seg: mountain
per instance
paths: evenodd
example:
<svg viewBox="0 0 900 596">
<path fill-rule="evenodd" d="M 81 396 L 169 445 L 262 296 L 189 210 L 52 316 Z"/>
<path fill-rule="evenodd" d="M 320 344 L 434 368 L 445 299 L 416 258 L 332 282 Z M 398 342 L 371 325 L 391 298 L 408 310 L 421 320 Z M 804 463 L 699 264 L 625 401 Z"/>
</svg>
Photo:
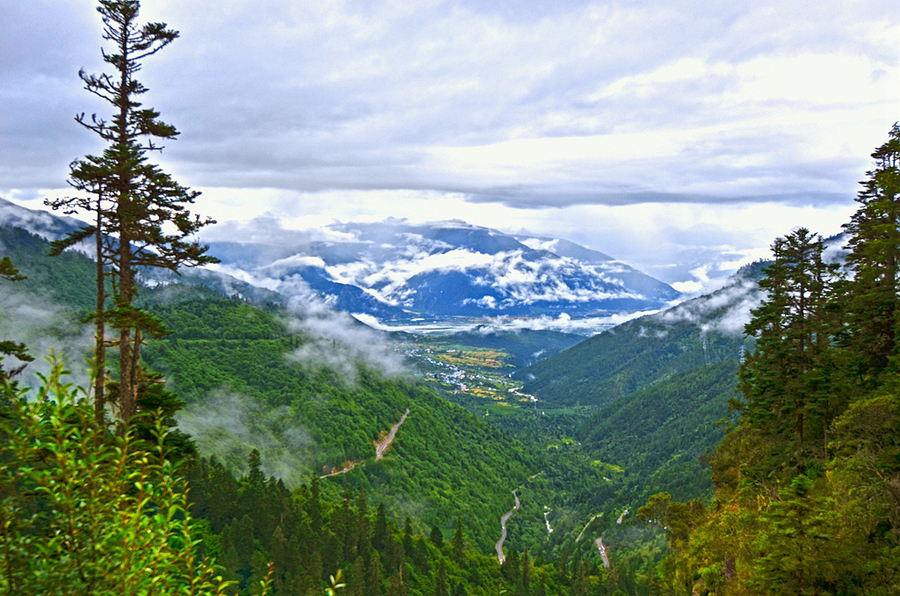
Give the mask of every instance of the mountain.
<svg viewBox="0 0 900 596">
<path fill-rule="evenodd" d="M 210 242 L 210 252 L 222 260 L 221 270 L 290 296 L 309 287 L 337 309 L 368 314 L 383 320 L 407 321 L 417 317 L 473 317 L 565 315 L 576 317 L 659 308 L 680 297 L 673 288 L 606 255 L 564 240 L 507 234 L 457 221 L 417 224 L 391 219 L 378 223 L 335 223 L 315 233 L 275 234 L 268 241 L 263 234 Z"/>
<path fill-rule="evenodd" d="M 684 302 L 661 312 L 632 320 L 582 342 L 552 357 L 516 372 L 516 377 L 525 381 L 524 391 L 553 406 L 583 405 L 602 406 L 628 395 L 670 375 L 687 371 L 693 368 L 738 359 L 751 342 L 743 336 L 743 326 L 749 321 L 750 311 L 760 303 L 762 296 L 757 284 L 766 263 L 758 262 L 740 269 L 720 290 Z"/>
<path fill-rule="evenodd" d="M 15 228 L 22 229 L 48 240 L 55 240 L 85 225 L 78 220 L 70 217 L 59 216 L 43 210 L 33 210 L 22 207 L 4 199 L 0 198 L 0 227 Z"/>
<path fill-rule="evenodd" d="M 321 480 L 336 495 L 342 485 L 365 489 L 374 503 L 383 503 L 394 520 L 412 517 L 417 528 L 437 527 L 449 531 L 458 515 L 467 524 L 467 539 L 487 554 L 497 537 L 496 522 L 509 505 L 510 491 L 541 468 L 540 455 L 456 405 L 446 401 L 408 374 L 385 334 L 369 329 L 348 315 L 322 307 L 312 313 L 297 314 L 276 303 L 256 304 L 233 293 L 226 296 L 216 276 L 186 276 L 140 289 L 143 305 L 173 332 L 168 336 L 146 342 L 141 355 L 149 367 L 164 374 L 171 390 L 188 405 L 179 415 L 179 427 L 195 437 L 202 455 L 215 457 L 233 471 L 246 470 L 247 455 L 254 447 L 262 453 L 264 472 L 277 476 L 292 487 L 308 480 L 312 472 L 347 471 Z M 36 359 L 19 377 L 24 387 L 33 385 L 33 371 L 46 370 L 42 359 L 52 347 L 64 352 L 79 384 L 87 385 L 80 366 L 93 340 L 91 329 L 78 321 L 92 307 L 93 264 L 86 255 L 71 250 L 51 259 L 47 240 L 18 227 L 0 226 L 0 244 L 27 280 L 0 285 L 0 338 L 25 342 Z M 403 417 L 404 422 L 383 458 L 375 460 L 375 444 Z M 50 236 L 66 232 L 51 225 L 43 228 Z"/>
</svg>

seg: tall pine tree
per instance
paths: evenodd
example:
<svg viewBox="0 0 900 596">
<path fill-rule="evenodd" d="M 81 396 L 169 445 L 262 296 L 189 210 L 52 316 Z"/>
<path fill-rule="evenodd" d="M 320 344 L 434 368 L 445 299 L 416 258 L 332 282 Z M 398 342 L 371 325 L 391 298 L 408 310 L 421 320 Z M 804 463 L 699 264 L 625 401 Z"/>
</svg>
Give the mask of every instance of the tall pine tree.
<svg viewBox="0 0 900 596">
<path fill-rule="evenodd" d="M 756 348 L 743 364 L 741 371 L 741 385 L 746 401 L 742 406 L 742 427 L 751 427 L 769 436 L 777 437 L 786 450 L 783 463 L 794 466 L 811 451 L 824 448 L 823 432 L 830 420 L 823 424 L 810 422 L 810 412 L 819 410 L 818 404 L 827 398 L 827 388 L 817 382 L 822 356 L 830 347 L 837 323 L 829 308 L 837 267 L 823 260 L 824 245 L 820 237 L 801 227 L 787 237 L 777 239 L 773 247 L 774 261 L 766 270 L 766 277 L 760 281 L 760 288 L 767 292 L 767 300 L 753 312 L 753 317 L 744 332 L 756 338 Z"/>
<path fill-rule="evenodd" d="M 850 237 L 846 247 L 851 251 L 846 260 L 853 276 L 844 303 L 852 333 L 849 344 L 858 357 L 858 375 L 869 388 L 875 385 L 892 360 L 896 360 L 898 349 L 898 320 L 900 316 L 900 201 L 900 127 L 895 123 L 889 134 L 889 139 L 872 154 L 876 168 L 869 171 L 856 200 L 861 206 L 844 227 Z"/>
<path fill-rule="evenodd" d="M 81 113 L 75 120 L 109 144 L 102 155 L 75 160 L 71 166 L 70 183 L 75 189 L 89 195 L 48 201 L 50 207 L 92 212 L 95 224 L 72 235 L 57 246 L 57 250 L 94 235 L 96 243 L 98 301 L 94 319 L 97 330 L 95 357 L 99 373 L 95 388 L 98 415 L 104 402 L 105 326 L 107 322 L 119 332 L 117 340 L 119 369 L 115 406 L 119 417 L 126 423 L 137 413 L 138 393 L 144 376 L 140 363 L 140 350 L 145 334 L 158 335 L 164 332 L 162 324 L 137 307 L 137 273 L 142 268 L 162 268 L 175 271 L 184 266 L 194 266 L 216 261 L 190 237 L 202 227 L 215 222 L 191 214 L 187 208 L 199 194 L 180 185 L 147 158 L 149 152 L 162 149 L 158 141 L 175 139 L 178 133 L 174 127 L 160 120 L 158 111 L 142 106 L 138 98 L 148 90 L 136 78 L 143 61 L 174 41 L 179 34 L 162 23 L 138 24 L 139 0 L 100 0 L 98 9 L 104 24 L 103 39 L 110 42 L 111 48 L 103 51 L 103 60 L 112 67 L 112 74 L 89 75 L 82 70 L 79 75 L 88 91 L 110 104 L 113 112 L 110 121 L 94 115 L 89 120 Z M 105 276 L 112 276 L 112 305 L 106 302 Z"/>
</svg>

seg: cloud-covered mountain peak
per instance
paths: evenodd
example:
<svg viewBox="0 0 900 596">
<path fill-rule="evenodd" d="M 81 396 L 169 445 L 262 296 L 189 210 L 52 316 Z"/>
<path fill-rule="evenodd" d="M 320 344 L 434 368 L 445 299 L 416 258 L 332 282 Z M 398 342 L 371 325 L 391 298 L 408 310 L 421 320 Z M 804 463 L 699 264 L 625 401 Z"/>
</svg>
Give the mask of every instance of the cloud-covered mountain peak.
<svg viewBox="0 0 900 596">
<path fill-rule="evenodd" d="M 575 317 L 657 308 L 680 296 L 669 286 L 599 252 L 560 239 L 508 235 L 500 231 L 455 220 L 416 224 L 404 219 L 389 219 L 376 223 L 336 222 L 319 231 L 289 234 L 280 229 L 268 237 L 288 240 L 276 247 L 269 240 L 261 250 L 270 257 L 267 263 L 242 254 L 255 251 L 255 242 L 242 242 L 240 234 L 231 234 L 231 242 L 211 241 L 211 251 L 228 266 L 242 268 L 265 286 L 287 292 L 300 279 L 339 308 L 394 320 L 420 316 L 434 317 L 535 316 L 564 314 Z M 247 238 L 261 237 L 250 222 Z"/>
<path fill-rule="evenodd" d="M 34 210 L 22 207 L 4 199 L 0 198 L 0 226 L 20 228 L 51 241 L 61 238 L 73 230 L 80 228 L 83 224 L 74 218 L 57 216 L 46 211 Z"/>
</svg>

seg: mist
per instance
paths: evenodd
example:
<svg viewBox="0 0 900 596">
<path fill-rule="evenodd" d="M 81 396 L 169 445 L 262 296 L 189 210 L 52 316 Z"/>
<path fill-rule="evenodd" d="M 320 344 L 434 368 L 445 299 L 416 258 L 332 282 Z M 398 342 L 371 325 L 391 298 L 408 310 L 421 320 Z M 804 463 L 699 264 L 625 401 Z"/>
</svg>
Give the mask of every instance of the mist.
<svg viewBox="0 0 900 596">
<path fill-rule="evenodd" d="M 329 368 L 338 372 L 347 385 L 357 384 L 360 364 L 376 371 L 388 379 L 413 374 L 401 354 L 396 351 L 388 336 L 365 325 L 347 313 L 333 309 L 328 303 L 324 301 L 301 280 L 295 279 L 291 291 L 292 298 L 287 307 L 294 316 L 287 319 L 286 323 L 290 332 L 306 336 L 307 342 L 288 356 L 291 360 L 311 369 Z"/>
<path fill-rule="evenodd" d="M 52 368 L 46 359 L 52 351 L 64 360 L 71 375 L 67 380 L 86 389 L 90 383 L 89 369 L 86 359 L 93 354 L 94 331 L 92 326 L 79 323 L 72 312 L 37 295 L 4 284 L 0 289 L 0 339 L 24 343 L 34 361 L 27 364 L 20 374 L 15 377 L 23 388 L 36 387 L 42 384 L 38 375 L 47 375 Z M 6 369 L 18 368 L 22 363 L 13 357 L 9 357 L 3 361 Z"/>
<path fill-rule="evenodd" d="M 178 429 L 191 435 L 197 445 L 199 452 L 205 455 L 215 455 L 231 472 L 243 474 L 248 473 L 247 458 L 252 449 L 257 448 L 261 455 L 261 468 L 266 475 L 280 478 L 291 488 L 306 482 L 313 469 L 319 449 L 317 442 L 291 411 L 285 406 L 274 408 L 258 403 L 251 398 L 227 391 L 221 390 L 192 403 L 177 414 Z"/>
</svg>

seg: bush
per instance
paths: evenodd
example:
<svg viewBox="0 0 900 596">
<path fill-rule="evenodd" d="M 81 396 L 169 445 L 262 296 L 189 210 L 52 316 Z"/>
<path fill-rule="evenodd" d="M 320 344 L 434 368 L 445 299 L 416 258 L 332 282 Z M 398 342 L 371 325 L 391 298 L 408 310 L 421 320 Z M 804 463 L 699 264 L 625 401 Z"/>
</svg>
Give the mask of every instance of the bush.
<svg viewBox="0 0 900 596">
<path fill-rule="evenodd" d="M 158 444 L 148 447 L 127 430 L 118 434 L 97 423 L 93 409 L 82 390 L 62 381 L 66 372 L 61 362 L 51 356 L 52 371 L 31 401 L 7 388 L 5 410 L 0 426 L 0 539 L 0 591 L 7 594 L 124 595 L 223 595 L 228 586 L 211 563 L 196 556 L 183 481 L 176 475 L 176 465 L 164 458 L 165 431 L 158 425 Z"/>
</svg>

